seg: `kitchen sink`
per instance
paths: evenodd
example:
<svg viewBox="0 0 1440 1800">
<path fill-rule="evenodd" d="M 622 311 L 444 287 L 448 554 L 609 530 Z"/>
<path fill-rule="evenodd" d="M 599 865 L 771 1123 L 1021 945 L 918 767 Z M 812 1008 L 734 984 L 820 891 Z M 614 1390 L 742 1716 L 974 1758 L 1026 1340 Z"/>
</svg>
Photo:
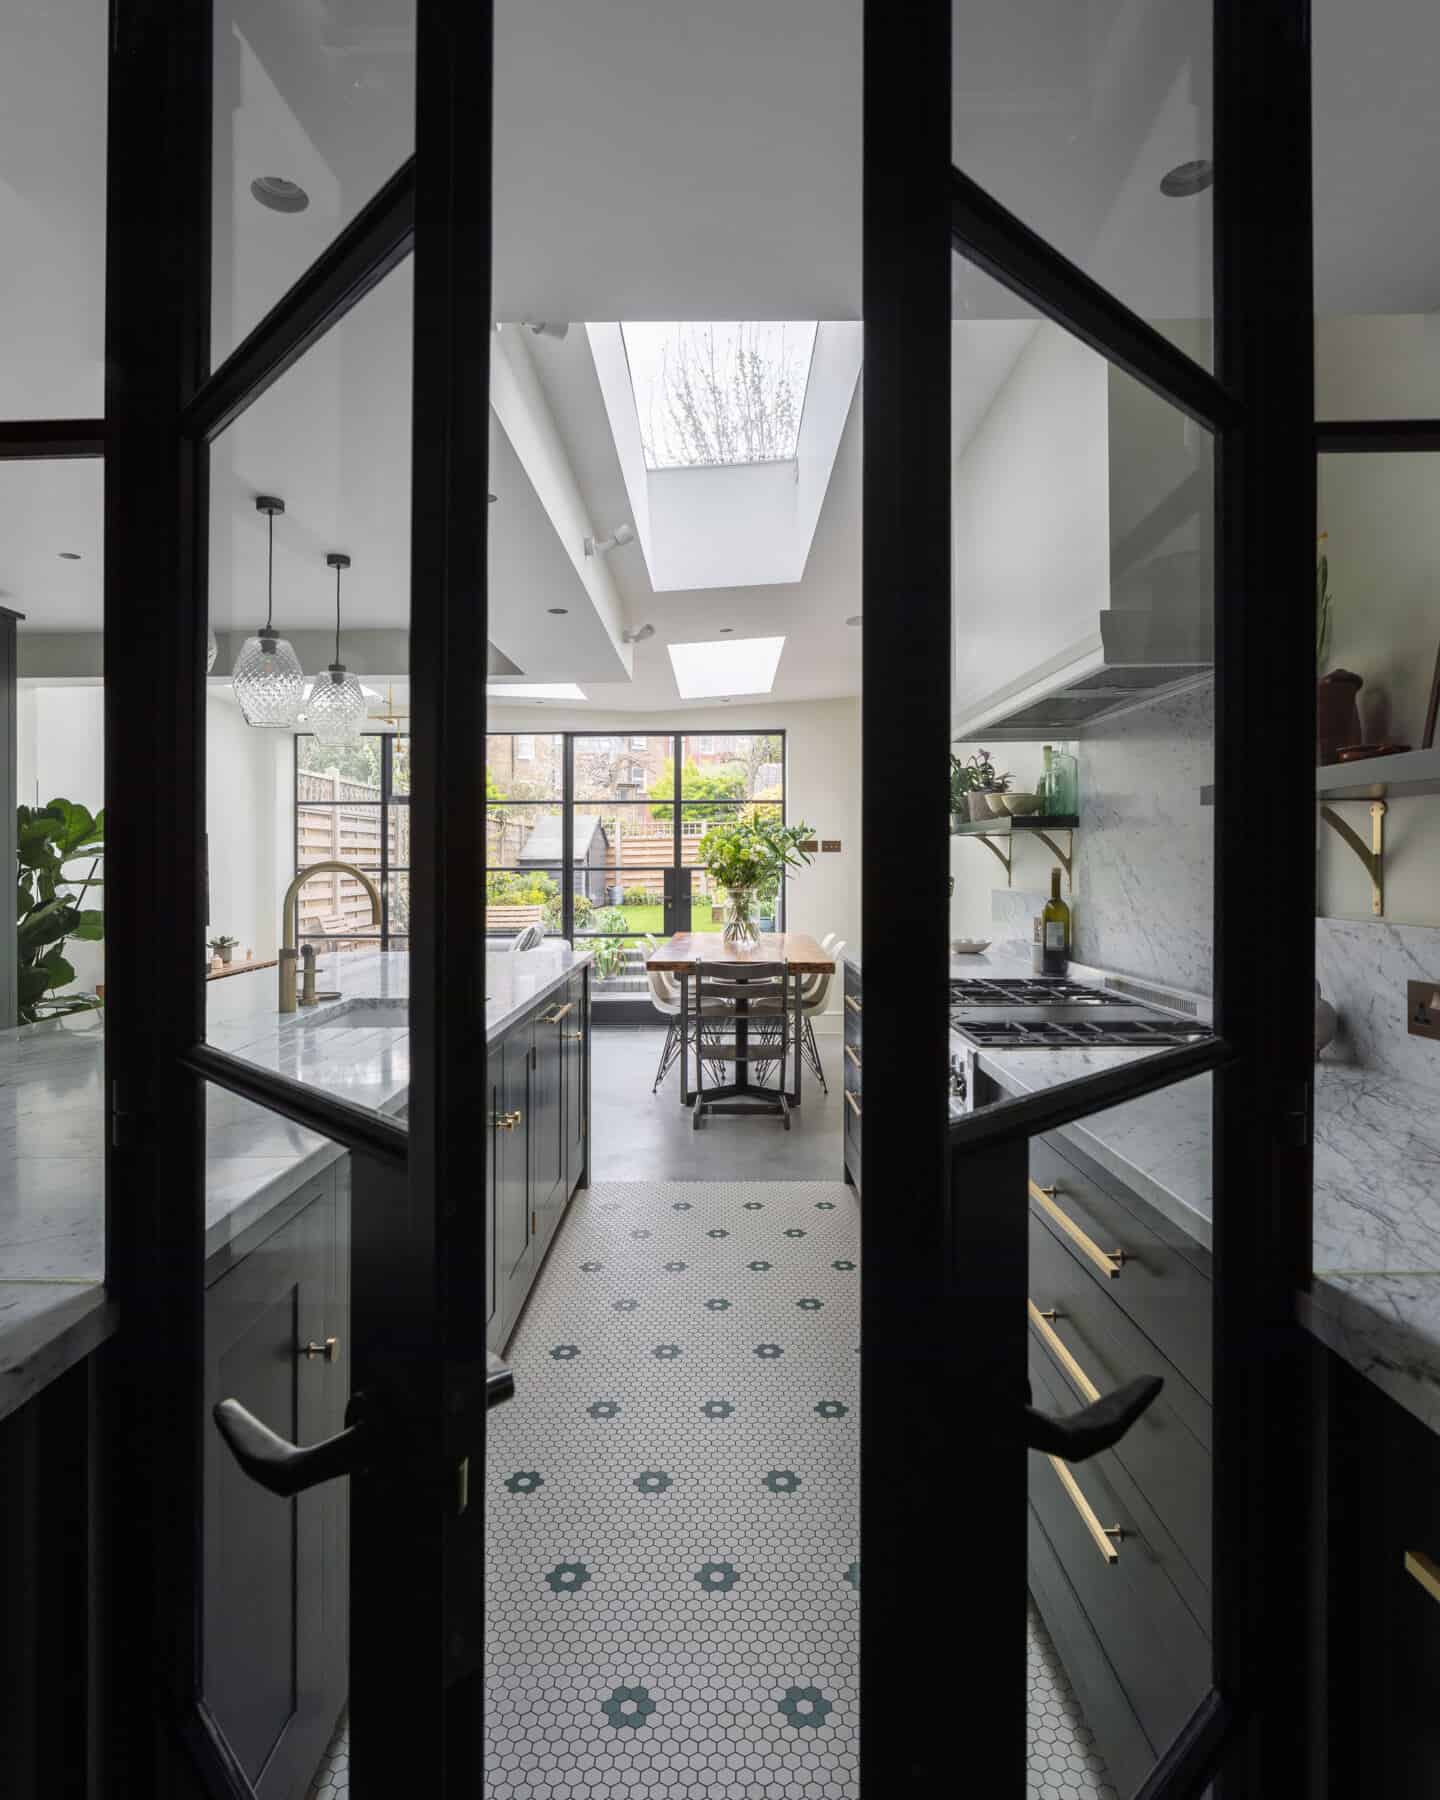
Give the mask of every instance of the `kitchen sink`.
<svg viewBox="0 0 1440 1800">
<path fill-rule="evenodd" d="M 329 1028 L 355 1030 L 387 1028 L 409 1030 L 409 1008 L 406 1002 L 378 999 L 358 999 L 339 1005 L 323 1005 L 304 1021 L 307 1027 L 315 1029 Z"/>
</svg>

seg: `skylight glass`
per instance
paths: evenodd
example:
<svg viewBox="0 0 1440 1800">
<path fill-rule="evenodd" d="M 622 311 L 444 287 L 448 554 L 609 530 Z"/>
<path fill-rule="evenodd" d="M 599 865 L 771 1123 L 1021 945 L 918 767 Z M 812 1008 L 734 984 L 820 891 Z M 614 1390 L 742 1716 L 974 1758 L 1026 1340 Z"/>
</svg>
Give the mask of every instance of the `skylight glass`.
<svg viewBox="0 0 1440 1800">
<path fill-rule="evenodd" d="M 487 699 L 505 701 L 561 700 L 582 701 L 587 697 L 577 684 L 533 684 L 517 683 L 501 685 L 487 685 L 486 691 Z"/>
<path fill-rule="evenodd" d="M 622 331 L 647 469 L 653 470 L 787 461 L 795 458 L 817 327 L 816 322 L 671 322 L 622 323 Z"/>
<path fill-rule="evenodd" d="M 786 638 L 777 637 L 671 644 L 667 646 L 679 694 L 683 698 L 709 698 L 770 693 Z"/>
</svg>

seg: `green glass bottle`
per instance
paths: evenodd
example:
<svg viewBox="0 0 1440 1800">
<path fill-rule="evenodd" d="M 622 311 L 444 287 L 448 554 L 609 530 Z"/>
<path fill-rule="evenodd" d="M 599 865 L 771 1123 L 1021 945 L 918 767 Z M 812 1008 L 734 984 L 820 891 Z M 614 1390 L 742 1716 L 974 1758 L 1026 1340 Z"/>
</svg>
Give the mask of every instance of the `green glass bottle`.
<svg viewBox="0 0 1440 1800">
<path fill-rule="evenodd" d="M 1051 897 L 1044 907 L 1041 916 L 1043 936 L 1043 972 L 1048 975 L 1063 975 L 1068 967 L 1070 947 L 1070 909 L 1061 897 L 1061 868 L 1054 867 L 1051 878 Z"/>
</svg>

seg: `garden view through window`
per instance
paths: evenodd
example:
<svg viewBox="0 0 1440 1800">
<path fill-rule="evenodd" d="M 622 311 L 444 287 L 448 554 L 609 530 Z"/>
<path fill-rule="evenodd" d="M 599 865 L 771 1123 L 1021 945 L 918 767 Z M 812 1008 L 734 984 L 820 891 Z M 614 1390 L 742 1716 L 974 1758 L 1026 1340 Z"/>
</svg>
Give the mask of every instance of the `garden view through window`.
<svg viewBox="0 0 1440 1800">
<path fill-rule="evenodd" d="M 322 952 L 402 950 L 408 947 L 410 883 L 410 741 L 408 735 L 368 732 L 350 743 L 325 744 L 309 734 L 295 736 L 295 872 L 322 862 L 345 862 L 365 872 L 380 891 L 383 906 L 379 923 L 372 923 L 372 905 L 363 885 L 351 874 L 327 870 L 312 877 L 299 892 L 299 936 Z"/>
</svg>

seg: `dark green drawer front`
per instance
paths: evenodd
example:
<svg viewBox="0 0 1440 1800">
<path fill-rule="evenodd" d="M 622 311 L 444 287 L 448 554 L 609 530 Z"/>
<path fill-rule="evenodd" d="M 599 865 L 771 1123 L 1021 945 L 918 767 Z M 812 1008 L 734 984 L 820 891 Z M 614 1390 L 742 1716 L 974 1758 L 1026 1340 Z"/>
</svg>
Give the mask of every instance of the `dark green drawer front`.
<svg viewBox="0 0 1440 1800">
<path fill-rule="evenodd" d="M 1211 1652 L 1208 1636 L 1173 1579 L 1178 1553 L 1113 1452 L 1075 1466 L 1070 1470 L 1103 1526 L 1119 1525 L 1124 1531 L 1117 1562 L 1107 1564 L 1048 1457 L 1030 1453 L 1029 1500 L 1121 1685 L 1157 1756 L 1169 1746 L 1211 1686 Z M 1031 1337 L 1030 1372 L 1035 1404 L 1059 1412 L 1074 1410 L 1074 1397 L 1053 1373 L 1054 1364 Z"/>
<path fill-rule="evenodd" d="M 1066 1348 L 1102 1394 L 1140 1375 L 1160 1375 L 1166 1388 L 1114 1452 L 1176 1544 L 1188 1567 L 1176 1576 L 1193 1608 L 1204 1609 L 1211 1581 L 1212 1458 L 1210 1448 L 1211 1407 L 1042 1224 L 1033 1214 L 1030 1223 L 1030 1296 L 1042 1311 L 1055 1309 L 1061 1316 L 1049 1323 Z M 1075 1408 L 1085 1402 L 1036 1335 L 1036 1341 Z"/>
<path fill-rule="evenodd" d="M 1031 1141 L 1030 1176 L 1039 1187 L 1055 1187 L 1054 1201 L 1103 1251 L 1124 1250 L 1126 1258 L 1119 1277 L 1108 1278 L 1085 1259 L 1058 1225 L 1031 1198 L 1031 1209 L 1042 1225 L 1078 1262 L 1207 1401 L 1212 1400 L 1212 1284 L 1197 1260 L 1205 1256 L 1198 1249 L 1193 1259 L 1165 1241 L 1115 1194 L 1047 1137 Z"/>
</svg>

